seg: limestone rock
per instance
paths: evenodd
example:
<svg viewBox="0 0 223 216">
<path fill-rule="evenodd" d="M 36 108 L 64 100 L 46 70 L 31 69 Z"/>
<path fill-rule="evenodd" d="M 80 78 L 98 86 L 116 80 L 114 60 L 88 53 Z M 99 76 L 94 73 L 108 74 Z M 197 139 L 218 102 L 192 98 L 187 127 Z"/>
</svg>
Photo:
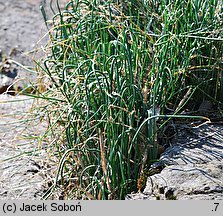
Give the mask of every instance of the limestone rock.
<svg viewBox="0 0 223 216">
<path fill-rule="evenodd" d="M 190 199 L 199 200 L 212 200 L 223 199 L 223 164 L 220 162 L 210 162 L 206 164 L 192 165 L 174 165 L 166 167 L 160 174 L 156 174 L 148 178 L 146 187 L 142 194 L 136 194 L 128 195 L 125 199 L 130 199 L 163 200 L 186 200 Z"/>
<path fill-rule="evenodd" d="M 205 199 L 214 199 L 219 198 L 223 199 L 223 166 L 222 162 L 210 162 L 206 164 L 190 165 L 192 164 L 184 165 L 174 165 L 166 167 L 160 174 L 156 174 L 148 178 L 146 187 L 143 194 L 151 194 L 158 199 Z"/>
<path fill-rule="evenodd" d="M 9 60 L 5 59 L 2 54 L 1 49 L 0 52 L 0 94 L 3 93 L 8 90 L 13 83 L 13 82 L 17 75 L 17 70 L 16 68 L 12 68 L 12 66 Z"/>
<path fill-rule="evenodd" d="M 153 200 L 186 200 L 190 199 L 199 200 L 223 200 L 223 141 L 223 127 L 220 125 L 205 125 L 191 129 L 190 134 L 185 128 L 176 141 L 162 154 L 159 162 L 153 164 L 152 168 L 161 167 L 165 167 L 160 173 L 148 177 L 145 189 L 144 189 L 143 193 L 131 194 L 127 195 L 126 199 L 136 200 L 140 199 Z"/>
<path fill-rule="evenodd" d="M 153 165 L 155 166 L 160 163 L 167 166 L 167 165 L 200 164 L 209 162 L 214 161 L 223 161 L 223 142 L 222 144 L 223 136 L 223 127 L 220 125 L 204 125 L 198 128 L 193 128 L 187 131 L 188 129 L 183 128 L 182 131 L 179 131 L 180 134 L 177 140 L 174 141 L 173 145 L 166 149 L 166 151 L 162 154 L 160 158 L 160 162 Z"/>
<path fill-rule="evenodd" d="M 16 71 L 13 71 L 7 74 L 1 73 L 0 74 L 0 94 L 5 92 L 6 90 L 7 92 L 8 87 L 9 89 L 12 84 L 13 84 L 14 78 L 16 77 L 15 73 L 16 75 Z"/>
<path fill-rule="evenodd" d="M 34 101 L 32 97 L 21 95 L 12 96 L 8 94 L 1 94 L 0 97 L 0 171 L 0 200 L 7 199 L 9 200 L 14 199 L 40 199 L 44 192 L 46 183 L 48 179 L 48 174 L 51 168 L 48 164 L 48 155 L 45 149 L 47 144 L 39 145 L 38 137 L 45 133 L 46 129 L 46 123 L 39 120 L 30 112 L 32 108 Z"/>
</svg>

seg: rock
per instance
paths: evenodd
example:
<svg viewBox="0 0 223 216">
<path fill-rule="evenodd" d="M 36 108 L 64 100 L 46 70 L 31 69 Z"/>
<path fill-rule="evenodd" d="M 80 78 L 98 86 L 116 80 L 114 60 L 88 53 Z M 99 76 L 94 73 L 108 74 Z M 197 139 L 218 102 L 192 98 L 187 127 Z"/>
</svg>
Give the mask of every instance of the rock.
<svg viewBox="0 0 223 216">
<path fill-rule="evenodd" d="M 46 151 L 46 142 L 41 145 L 39 143 L 38 136 L 42 136 L 46 130 L 46 123 L 42 122 L 37 118 L 29 111 L 31 110 L 34 102 L 33 98 L 27 96 L 21 95 L 12 96 L 7 94 L 0 94 L 0 117 L 1 115 L 0 125 L 0 199 L 41 199 L 46 189 L 45 186 L 48 180 L 48 174 L 50 171 L 48 155 Z"/>
<path fill-rule="evenodd" d="M 5 92 L 9 89 L 12 84 L 14 79 L 7 76 L 3 74 L 0 74 L 0 94 L 4 93 Z"/>
<path fill-rule="evenodd" d="M 8 90 L 10 87 L 11 86 L 13 85 L 13 80 L 14 82 L 16 75 L 17 77 L 17 71 L 16 69 L 12 69 L 14 70 L 7 72 L 9 73 L 0 73 L 0 94 L 1 94 Z"/>
<path fill-rule="evenodd" d="M 219 198 L 223 199 L 223 166 L 222 162 L 208 162 L 210 163 L 194 165 L 190 164 L 186 165 L 174 165 L 164 168 L 160 174 L 156 174 L 148 178 L 146 187 L 144 190 L 144 194 L 152 194 L 151 198 L 154 199 L 168 200 L 177 199 L 177 200 L 184 199 L 208 199 L 210 200 Z"/>
<path fill-rule="evenodd" d="M 13 82 L 17 75 L 17 69 L 15 67 L 13 68 L 11 63 L 10 62 L 10 61 L 5 58 L 4 57 L 1 50 L 0 51 L 0 94 L 6 92 L 4 91 L 8 91 L 13 84 Z"/>
<path fill-rule="evenodd" d="M 131 194 L 127 195 L 125 199 L 131 199 L 136 200 L 140 199 L 153 200 L 186 200 L 190 199 L 199 200 L 216 200 L 223 199 L 223 163 L 222 165 L 223 157 L 223 127 L 220 125 L 204 125 L 196 128 L 192 128 L 188 131 L 189 128 L 182 130 L 174 144 L 167 149 L 161 156 L 159 162 L 153 164 L 151 168 L 166 166 L 160 173 L 148 177 L 145 189 L 144 189 L 143 193 Z"/>
<path fill-rule="evenodd" d="M 223 142 L 222 144 L 223 136 L 223 127 L 220 125 L 207 125 L 207 124 L 197 128 L 188 128 L 182 127 L 178 132 L 179 136 L 170 147 L 166 149 L 166 150 L 161 156 L 159 162 L 154 164 L 156 167 L 160 162 L 164 165 L 173 165 L 200 164 L 215 161 L 223 161 Z"/>
<path fill-rule="evenodd" d="M 6 90 L 7 92 L 7 88 L 12 84 L 13 81 L 14 80 L 8 77 L 3 74 L 0 74 L 0 94 L 5 92 Z"/>
</svg>

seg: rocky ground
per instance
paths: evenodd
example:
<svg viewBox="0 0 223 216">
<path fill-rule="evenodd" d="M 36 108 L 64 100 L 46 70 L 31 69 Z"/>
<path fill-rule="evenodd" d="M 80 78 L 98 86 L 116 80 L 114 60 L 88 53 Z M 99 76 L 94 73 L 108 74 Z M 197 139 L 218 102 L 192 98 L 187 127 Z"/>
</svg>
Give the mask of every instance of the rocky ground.
<svg viewBox="0 0 223 216">
<path fill-rule="evenodd" d="M 132 199 L 136 200 L 140 199 L 151 200 L 185 200 L 189 199 L 206 200 L 223 200 L 223 130 L 222 121 L 211 124 L 205 124 L 198 127 L 193 127 L 189 125 L 184 125 L 179 127 L 177 137 L 161 156 L 160 160 L 152 166 L 150 171 L 156 172 L 157 173 L 148 177 L 145 188 L 142 193 L 130 194 L 125 199 Z"/>
<path fill-rule="evenodd" d="M 40 50 L 41 46 L 47 42 L 47 37 L 42 36 L 47 32 L 40 10 L 40 5 L 49 3 L 49 1 L 31 0 L 0 0 L 0 199 L 40 199 L 43 194 L 45 182 L 49 175 L 46 175 L 50 168 L 48 164 L 49 159 L 47 156 L 44 146 L 40 146 L 36 138 L 44 133 L 45 126 L 42 124 L 29 113 L 33 103 L 33 99 L 26 96 L 16 95 L 17 91 L 26 88 L 30 83 L 36 79 L 37 75 L 33 70 L 35 66 L 32 59 L 37 59 L 45 53 Z M 46 9 L 47 14 L 50 14 L 48 6 Z"/>
<path fill-rule="evenodd" d="M 49 167 L 47 167 L 46 162 L 48 161 L 46 151 L 44 150 L 44 146 L 38 146 L 38 140 L 34 137 L 40 136 L 44 131 L 44 126 L 39 123 L 38 119 L 34 119 L 34 117 L 28 113 L 32 106 L 33 99 L 25 96 L 12 96 L 6 94 L 0 95 L 0 156 L 1 154 L 0 163 L 0 199 L 40 199 L 44 190 L 44 183 L 47 178 L 46 172 Z"/>
<path fill-rule="evenodd" d="M 0 87 L 4 84 L 8 85 L 12 84 L 12 79 L 7 79 L 7 76 L 14 79 L 16 76 L 16 84 L 14 81 L 14 87 L 22 87 L 28 84 L 30 80 L 33 80 L 37 75 L 33 72 L 29 72 L 16 64 L 11 62 L 12 60 L 27 67 L 33 67 L 33 60 L 38 54 L 38 50 L 41 45 L 44 44 L 47 38 L 42 37 L 46 31 L 42 17 L 39 8 L 41 1 L 39 0 L 21 0 L 17 1 L 11 0 L 3 1 L 5 0 L 0 0 L 0 44 L 2 67 L 6 66 L 11 67 L 11 71 L 5 71 L 9 74 L 1 74 L 1 81 L 4 77 L 4 82 L 1 82 Z"/>
<path fill-rule="evenodd" d="M 47 30 L 40 8 L 42 5 L 45 9 L 46 19 L 52 19 L 52 13 L 49 4 L 50 0 L 6 0 L 0 0 L 0 72 L 0 94 L 5 90 L 5 86 L 9 86 L 13 83 L 14 89 L 20 89 L 25 87 L 38 76 L 34 70 L 32 70 L 35 65 L 33 61 L 38 59 L 44 55 L 43 46 L 47 43 L 48 39 Z M 61 6 L 62 8 L 68 0 L 59 0 Z M 55 12 L 57 8 L 55 5 L 55 0 L 52 6 Z"/>
</svg>

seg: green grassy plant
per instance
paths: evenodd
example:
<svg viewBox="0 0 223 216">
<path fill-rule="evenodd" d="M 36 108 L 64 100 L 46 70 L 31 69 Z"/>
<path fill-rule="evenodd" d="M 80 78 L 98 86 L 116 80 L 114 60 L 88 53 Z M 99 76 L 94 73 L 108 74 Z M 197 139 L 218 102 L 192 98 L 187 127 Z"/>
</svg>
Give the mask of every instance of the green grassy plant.
<svg viewBox="0 0 223 216">
<path fill-rule="evenodd" d="M 52 20 L 53 25 L 49 30 L 50 40 L 46 49 L 47 55 L 42 64 L 38 64 L 39 71 L 43 74 L 46 82 L 45 91 L 38 91 L 38 97 L 47 100 L 42 109 L 42 114 L 46 114 L 49 118 L 49 131 L 52 137 L 56 137 L 54 153 L 60 158 L 57 175 L 55 181 L 50 190 L 55 189 L 59 183 L 66 188 L 67 197 L 71 198 L 92 199 L 123 199 L 126 194 L 137 189 L 137 181 L 146 165 L 157 158 L 157 129 L 156 122 L 158 117 L 168 119 L 175 117 L 186 118 L 203 118 L 199 116 L 189 116 L 177 115 L 191 98 L 197 98 L 202 92 L 202 100 L 207 98 L 221 104 L 222 90 L 222 7 L 217 0 L 192 0 L 184 1 L 180 0 L 144 1 L 106 1 L 92 0 L 86 1 L 74 0 L 69 2 L 63 11 L 57 2 L 57 11 Z M 173 110 L 171 115 L 166 115 L 166 108 Z"/>
</svg>

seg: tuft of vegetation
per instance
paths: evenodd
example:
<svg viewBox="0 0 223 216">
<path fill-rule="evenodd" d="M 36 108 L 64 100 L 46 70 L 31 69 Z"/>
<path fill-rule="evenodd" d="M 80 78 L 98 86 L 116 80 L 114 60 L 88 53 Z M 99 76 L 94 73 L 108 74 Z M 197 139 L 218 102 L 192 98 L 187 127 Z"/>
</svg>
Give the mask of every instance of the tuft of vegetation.
<svg viewBox="0 0 223 216">
<path fill-rule="evenodd" d="M 138 0 L 119 1 L 111 0 L 70 0 L 63 11 L 57 1 L 57 12 L 53 8 L 54 14 L 51 24 L 47 23 L 50 37 L 49 43 L 45 48 L 46 56 L 38 65 L 38 70 L 41 76 L 39 81 L 38 96 L 46 101 L 39 109 L 41 114 L 48 116 L 49 128 L 47 132 L 51 135 L 53 142 L 52 152 L 60 159 L 55 180 L 45 198 L 56 188 L 61 185 L 67 198 L 90 199 L 123 199 L 127 193 L 137 190 L 137 181 L 143 174 L 143 170 L 157 158 L 158 153 L 157 132 L 170 118 L 206 118 L 199 116 L 188 116 L 181 113 L 188 105 L 189 101 L 196 101 L 198 105 L 204 100 L 211 100 L 218 107 L 222 107 L 223 77 L 223 45 L 223 23 L 222 19 L 223 7 L 218 0 Z M 157 127 L 158 117 L 164 119 L 161 125 Z"/>
</svg>

